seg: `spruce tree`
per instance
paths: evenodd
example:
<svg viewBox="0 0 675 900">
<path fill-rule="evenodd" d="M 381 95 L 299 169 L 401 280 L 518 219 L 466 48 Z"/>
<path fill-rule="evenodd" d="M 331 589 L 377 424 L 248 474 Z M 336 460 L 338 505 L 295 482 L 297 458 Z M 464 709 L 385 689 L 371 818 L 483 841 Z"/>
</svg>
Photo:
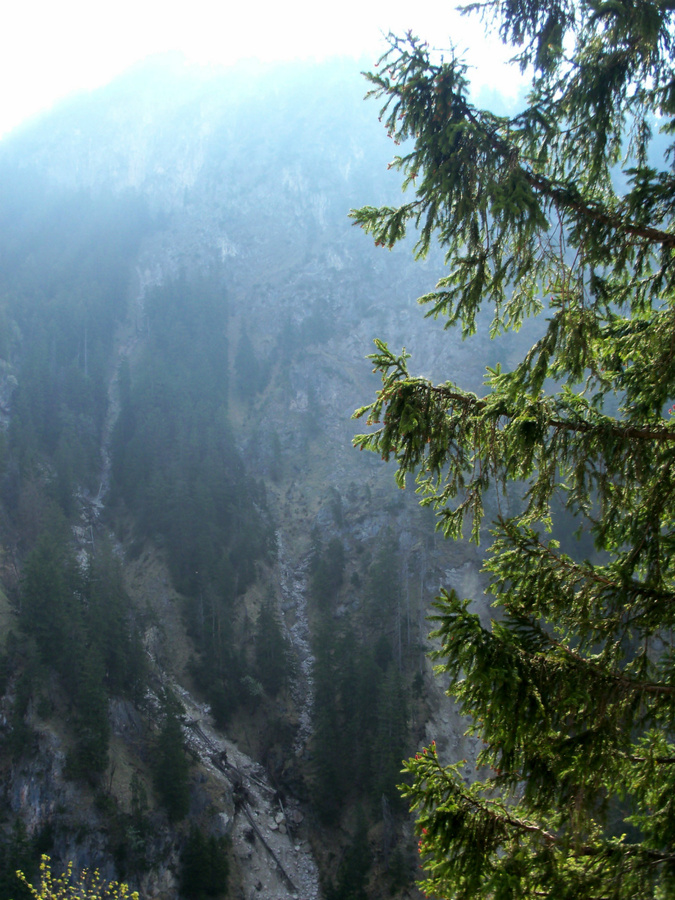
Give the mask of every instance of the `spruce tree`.
<svg viewBox="0 0 675 900">
<path fill-rule="evenodd" d="M 453 380 L 438 384 L 410 373 L 407 353 L 396 354 L 380 341 L 372 358 L 383 383 L 374 402 L 356 412 L 374 426 L 355 443 L 397 461 L 399 485 L 413 472 L 424 502 L 436 509 L 444 535 L 458 540 L 464 525 L 479 540 L 485 501 L 508 491 L 510 510 L 492 521 L 486 567 L 496 610 L 491 624 L 483 623 L 468 601 L 444 590 L 436 602 L 437 658 L 472 732 L 484 741 L 474 783 L 464 783 L 462 761 L 445 763 L 432 745 L 406 764 L 410 784 L 403 789 L 416 812 L 426 892 L 448 898 L 663 898 L 675 894 L 675 657 L 673 653 L 675 466 L 675 302 L 674 169 L 675 91 L 673 3 L 496 0 L 476 5 L 533 77 L 523 110 L 509 117 L 478 108 L 470 99 L 466 65 L 451 52 L 442 59 L 414 37 L 391 38 L 391 48 L 369 78 L 390 134 L 402 147 L 394 163 L 414 197 L 397 208 L 364 208 L 352 214 L 378 244 L 392 248 L 410 225 L 418 226 L 416 252 L 423 257 L 436 240 L 444 250 L 447 270 L 422 302 L 429 313 L 470 337 L 485 327 L 494 335 L 519 328 L 529 316 L 539 337 L 516 365 L 489 369 L 480 396 Z M 595 545 L 591 553 L 564 552 L 554 535 L 572 520 Z"/>
<path fill-rule="evenodd" d="M 167 812 L 171 822 L 181 821 L 188 813 L 190 800 L 189 785 L 189 764 L 186 752 L 180 717 L 183 711 L 180 703 L 172 692 L 167 691 L 163 699 L 163 708 L 164 720 L 158 736 L 153 763 L 155 786 L 162 803 Z"/>
<path fill-rule="evenodd" d="M 273 596 L 269 596 L 261 606 L 256 625 L 255 650 L 256 673 L 268 696 L 275 697 L 288 681 L 291 664 L 290 648 L 289 643 L 284 634 L 275 605 Z"/>
<path fill-rule="evenodd" d="M 181 854 L 180 884 L 182 897 L 192 900 L 202 900 L 207 897 L 223 896 L 227 893 L 228 863 L 226 838 L 206 834 L 198 827 L 193 825 Z"/>
</svg>

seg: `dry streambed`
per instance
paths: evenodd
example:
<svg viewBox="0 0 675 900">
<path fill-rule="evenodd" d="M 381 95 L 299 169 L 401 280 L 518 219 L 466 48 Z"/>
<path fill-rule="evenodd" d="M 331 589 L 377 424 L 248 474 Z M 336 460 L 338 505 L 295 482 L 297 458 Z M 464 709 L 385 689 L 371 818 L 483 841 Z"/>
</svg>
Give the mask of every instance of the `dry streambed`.
<svg viewBox="0 0 675 900">
<path fill-rule="evenodd" d="M 297 805 L 291 800 L 283 801 L 267 779 L 264 769 L 212 727 L 207 707 L 200 705 L 183 689 L 175 686 L 185 709 L 184 732 L 189 748 L 214 778 L 222 783 L 226 795 L 232 798 L 231 813 L 221 813 L 224 829 L 230 833 L 234 855 L 237 859 L 246 900 L 259 896 L 268 900 L 320 900 L 318 869 L 304 831 L 303 818 Z"/>
</svg>

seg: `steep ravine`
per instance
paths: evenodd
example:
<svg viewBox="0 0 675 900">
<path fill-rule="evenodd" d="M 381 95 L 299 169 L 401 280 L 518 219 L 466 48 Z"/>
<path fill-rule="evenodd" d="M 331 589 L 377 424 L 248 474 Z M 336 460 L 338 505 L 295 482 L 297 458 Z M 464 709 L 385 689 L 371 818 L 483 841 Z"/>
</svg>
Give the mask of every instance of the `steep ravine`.
<svg viewBox="0 0 675 900">
<path fill-rule="evenodd" d="M 231 837 L 233 854 L 237 861 L 246 898 L 260 895 L 268 900 L 320 900 L 318 870 L 303 825 L 304 817 L 297 803 L 291 797 L 283 800 L 269 782 L 264 769 L 219 732 L 213 728 L 207 707 L 196 702 L 184 688 L 175 686 L 186 713 L 184 731 L 189 748 L 199 760 L 200 766 L 222 785 L 224 798 L 231 798 L 231 806 L 219 814 Z M 225 820 L 231 815 L 231 824 Z"/>
<path fill-rule="evenodd" d="M 294 563 L 289 557 L 281 531 L 276 532 L 279 580 L 281 616 L 285 631 L 293 651 L 296 663 L 296 670 L 291 689 L 298 716 L 298 724 L 294 747 L 294 752 L 298 757 L 303 753 L 312 734 L 312 713 L 314 698 L 313 666 L 314 660 L 310 645 L 310 631 L 307 606 L 307 573 L 308 561 L 304 559 Z"/>
<path fill-rule="evenodd" d="M 188 749 L 196 765 L 215 782 L 209 792 L 212 804 L 223 807 L 214 816 L 216 829 L 230 838 L 232 856 L 238 868 L 237 879 L 242 885 L 247 898 L 259 895 L 267 900 L 320 900 L 319 873 L 303 824 L 304 818 L 297 801 L 287 795 L 284 802 L 276 789 L 272 787 L 263 768 L 214 727 L 208 705 L 198 702 L 164 665 L 171 653 L 156 654 L 158 634 L 145 636 L 149 658 L 157 681 L 172 688 L 184 708 L 183 731 Z M 299 713 L 299 724 L 295 748 L 297 755 L 303 751 L 311 735 L 312 679 L 312 657 L 310 652 L 303 565 L 293 566 L 285 556 L 282 539 L 278 533 L 279 586 L 284 617 L 292 609 L 294 621 L 288 630 L 298 662 L 297 676 L 291 689 Z M 102 471 L 98 495 L 82 503 L 82 524 L 75 529 L 82 555 L 87 552 L 89 534 L 93 535 L 93 525 L 103 512 L 110 481 L 111 439 L 120 410 L 119 379 L 121 367 L 142 341 L 138 331 L 128 322 L 120 329 L 108 392 L 108 408 L 101 443 Z M 141 318 L 147 283 L 141 279 L 139 289 L 131 304 L 131 321 Z M 150 697 L 149 709 L 160 707 L 156 697 Z"/>
</svg>

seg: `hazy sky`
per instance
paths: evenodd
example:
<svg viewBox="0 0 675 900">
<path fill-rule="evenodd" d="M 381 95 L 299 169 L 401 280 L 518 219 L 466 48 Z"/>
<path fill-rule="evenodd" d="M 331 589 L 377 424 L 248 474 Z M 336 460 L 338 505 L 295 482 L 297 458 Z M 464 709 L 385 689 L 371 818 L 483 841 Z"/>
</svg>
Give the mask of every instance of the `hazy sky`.
<svg viewBox="0 0 675 900">
<path fill-rule="evenodd" d="M 370 56 L 375 60 L 383 46 L 381 31 L 402 33 L 409 29 L 438 46 L 448 47 L 450 37 L 460 49 L 471 48 L 478 69 L 477 80 L 514 94 L 516 75 L 495 67 L 498 57 L 507 57 L 495 44 L 487 44 L 481 30 L 453 12 L 454 3 L 437 0 L 347 0 L 328 2 L 313 0 L 180 0 L 116 0 L 115 4 L 95 0 L 15 0 L 4 5 L 0 38 L 0 67 L 3 84 L 0 93 L 0 135 L 25 119 L 52 106 L 55 101 L 73 91 L 98 87 L 145 56 L 170 50 L 182 50 L 191 60 L 209 63 L 229 63 L 243 57 L 270 59 L 337 55 Z"/>
</svg>

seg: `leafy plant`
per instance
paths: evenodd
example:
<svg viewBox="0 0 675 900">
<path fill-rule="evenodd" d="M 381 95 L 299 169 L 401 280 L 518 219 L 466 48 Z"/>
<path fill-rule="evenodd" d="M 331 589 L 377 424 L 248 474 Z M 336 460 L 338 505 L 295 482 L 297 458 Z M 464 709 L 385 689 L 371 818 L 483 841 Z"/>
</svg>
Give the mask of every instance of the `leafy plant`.
<svg viewBox="0 0 675 900">
<path fill-rule="evenodd" d="M 90 873 L 85 869 L 74 878 L 72 862 L 68 864 L 65 872 L 60 875 L 53 875 L 51 868 L 51 861 L 47 855 L 43 855 L 41 860 L 39 885 L 35 886 L 28 882 L 22 871 L 17 872 L 17 876 L 35 900 L 139 900 L 138 892 L 132 892 L 125 883 L 105 882 L 97 871 Z"/>
</svg>

